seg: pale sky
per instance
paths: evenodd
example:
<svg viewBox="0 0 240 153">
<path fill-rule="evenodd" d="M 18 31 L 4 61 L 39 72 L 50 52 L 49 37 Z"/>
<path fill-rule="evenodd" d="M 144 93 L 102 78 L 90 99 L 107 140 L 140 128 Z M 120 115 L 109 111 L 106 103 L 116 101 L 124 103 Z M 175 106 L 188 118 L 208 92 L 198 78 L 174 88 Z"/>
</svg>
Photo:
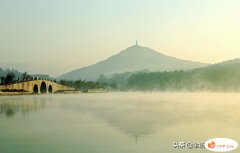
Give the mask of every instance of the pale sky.
<svg viewBox="0 0 240 153">
<path fill-rule="evenodd" d="M 240 0 L 0 0 L 0 67 L 14 68 L 31 73 L 38 73 L 49 74 L 54 77 L 70 71 L 77 68 L 90 65 L 107 58 L 132 45 L 138 40 L 139 45 L 149 47 L 167 55 L 183 59 L 212 63 L 240 57 Z"/>
</svg>

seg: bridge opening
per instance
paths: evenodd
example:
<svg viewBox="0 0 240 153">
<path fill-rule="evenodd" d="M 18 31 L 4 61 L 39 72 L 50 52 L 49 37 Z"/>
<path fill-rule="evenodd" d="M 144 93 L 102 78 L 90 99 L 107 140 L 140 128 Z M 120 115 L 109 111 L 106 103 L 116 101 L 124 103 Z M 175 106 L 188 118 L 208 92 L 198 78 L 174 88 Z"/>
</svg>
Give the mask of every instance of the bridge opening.
<svg viewBox="0 0 240 153">
<path fill-rule="evenodd" d="M 33 93 L 36 94 L 38 94 L 38 87 L 35 83 L 33 90 Z"/>
<path fill-rule="evenodd" d="M 49 85 L 48 92 L 51 93 L 53 92 L 53 89 L 51 85 Z"/>
<path fill-rule="evenodd" d="M 42 82 L 40 88 L 40 92 L 43 94 L 47 93 L 47 89 L 46 84 L 45 82 Z"/>
</svg>

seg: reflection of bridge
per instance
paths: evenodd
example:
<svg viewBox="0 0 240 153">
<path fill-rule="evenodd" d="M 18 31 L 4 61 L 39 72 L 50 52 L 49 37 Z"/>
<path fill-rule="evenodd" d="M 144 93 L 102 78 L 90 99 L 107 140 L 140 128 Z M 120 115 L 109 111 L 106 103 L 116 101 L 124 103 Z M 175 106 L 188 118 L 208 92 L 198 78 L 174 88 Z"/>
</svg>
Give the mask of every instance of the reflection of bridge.
<svg viewBox="0 0 240 153">
<path fill-rule="evenodd" d="M 76 89 L 69 87 L 50 81 L 46 80 L 32 80 L 30 81 L 21 82 L 5 85 L 0 85 L 0 90 L 5 91 L 22 91 L 31 93 L 35 94 L 39 94 L 52 93 L 63 91 L 72 91 Z"/>
</svg>

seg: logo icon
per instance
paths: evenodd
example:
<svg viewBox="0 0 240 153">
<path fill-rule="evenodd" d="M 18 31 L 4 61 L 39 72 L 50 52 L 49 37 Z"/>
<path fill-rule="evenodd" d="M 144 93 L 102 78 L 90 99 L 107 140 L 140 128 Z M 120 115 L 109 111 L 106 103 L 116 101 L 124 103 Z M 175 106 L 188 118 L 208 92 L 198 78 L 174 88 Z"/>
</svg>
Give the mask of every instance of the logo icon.
<svg viewBox="0 0 240 153">
<path fill-rule="evenodd" d="M 210 139 L 205 142 L 205 148 L 211 151 L 218 152 L 225 152 L 234 150 L 238 147 L 238 143 L 234 140 L 227 138 L 213 138 L 215 139 Z"/>
<path fill-rule="evenodd" d="M 212 148 L 211 149 L 215 147 L 215 142 L 213 141 L 210 143 L 208 143 L 208 148 Z"/>
</svg>

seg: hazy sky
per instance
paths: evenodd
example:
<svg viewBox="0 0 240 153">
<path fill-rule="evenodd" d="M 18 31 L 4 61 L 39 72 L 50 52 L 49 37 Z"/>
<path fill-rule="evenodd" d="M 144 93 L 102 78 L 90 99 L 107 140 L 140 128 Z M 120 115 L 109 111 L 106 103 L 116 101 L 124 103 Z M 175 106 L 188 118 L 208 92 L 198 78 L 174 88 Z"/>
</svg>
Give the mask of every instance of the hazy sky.
<svg viewBox="0 0 240 153">
<path fill-rule="evenodd" d="M 57 76 L 68 71 L 95 63 L 108 57 L 134 44 L 137 38 L 140 45 L 149 47 L 165 54 L 183 59 L 189 59 L 197 61 L 213 63 L 228 59 L 240 57 L 240 0 L 0 0 L 0 67 L 16 68 L 22 71 L 28 71 L 31 73 L 48 73 L 53 76 Z"/>
</svg>

